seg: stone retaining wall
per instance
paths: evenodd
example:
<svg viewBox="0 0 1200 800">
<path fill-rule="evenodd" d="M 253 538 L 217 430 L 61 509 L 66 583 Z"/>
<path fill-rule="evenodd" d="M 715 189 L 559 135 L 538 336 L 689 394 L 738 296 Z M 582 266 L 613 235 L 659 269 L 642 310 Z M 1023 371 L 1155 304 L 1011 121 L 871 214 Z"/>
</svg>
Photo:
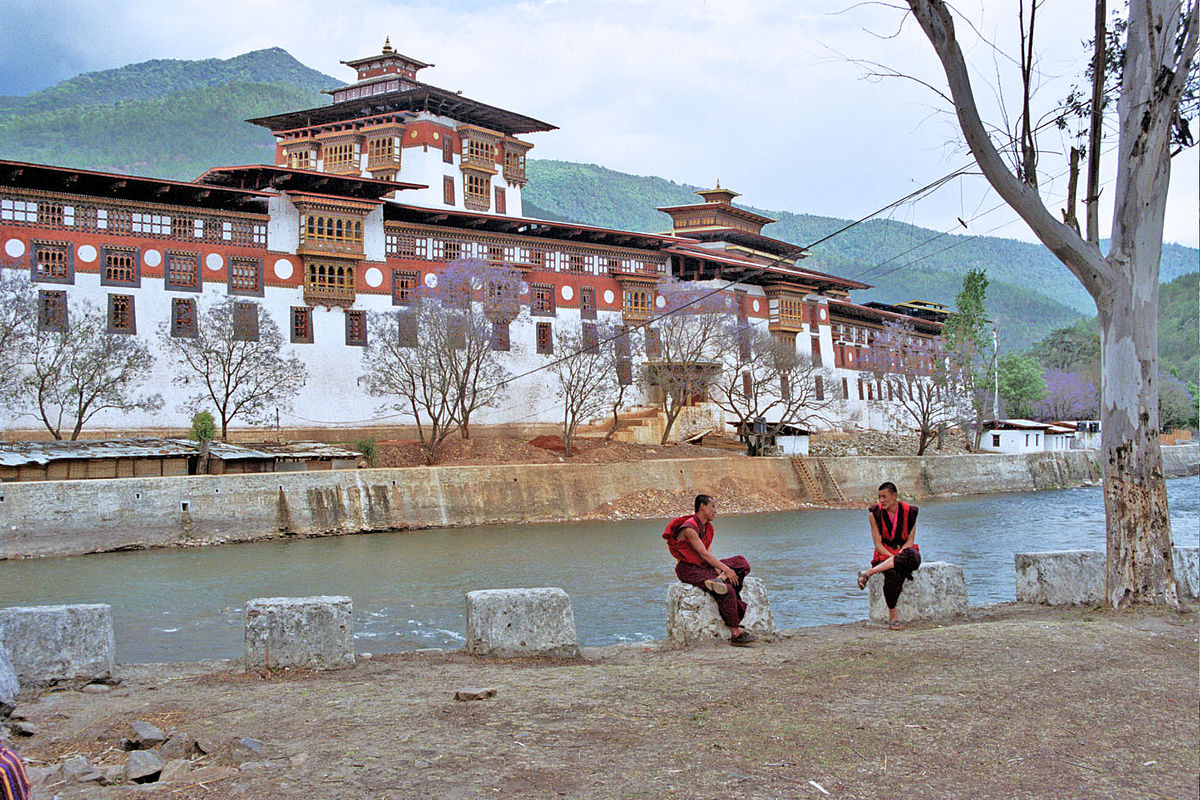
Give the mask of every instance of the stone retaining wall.
<svg viewBox="0 0 1200 800">
<path fill-rule="evenodd" d="M 256 540 L 291 535 L 319 535 L 397 529 L 559 521 L 588 515 L 602 504 L 645 489 L 717 493 L 722 480 L 744 480 L 795 498 L 798 503 L 810 500 L 788 458 L 727 458 L 649 460 L 634 463 L 432 467 L 291 473 L 15 483 L 0 484 L 0 558 L 76 554 L 140 548 Z M 908 497 L 1045 489 L 1096 482 L 1100 474 L 1095 450 L 1036 454 L 903 457 L 857 457 L 822 460 L 849 500 L 871 500 L 880 481 L 893 480 Z M 1196 474 L 1200 461 L 1200 447 L 1163 447 L 1167 475 Z"/>
</svg>

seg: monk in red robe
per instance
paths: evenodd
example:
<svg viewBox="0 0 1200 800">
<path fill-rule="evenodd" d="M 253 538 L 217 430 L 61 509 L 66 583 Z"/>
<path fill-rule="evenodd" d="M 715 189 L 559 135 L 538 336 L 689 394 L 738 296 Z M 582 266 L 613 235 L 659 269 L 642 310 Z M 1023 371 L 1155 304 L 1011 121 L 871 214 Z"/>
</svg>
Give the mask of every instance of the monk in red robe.
<svg viewBox="0 0 1200 800">
<path fill-rule="evenodd" d="M 748 605 L 740 598 L 740 589 L 743 581 L 750 571 L 750 565 L 742 555 L 719 560 L 710 550 L 714 534 L 713 520 L 716 515 L 715 501 L 708 495 L 701 494 L 695 498 L 693 515 L 676 518 L 669 523 L 663 535 L 667 542 L 669 551 L 676 559 L 676 574 L 680 581 L 700 588 L 715 598 L 723 622 L 730 628 L 730 645 L 747 646 L 757 638 L 741 628 L 741 623 Z"/>
<path fill-rule="evenodd" d="M 910 580 L 922 562 L 919 549 L 914 540 L 918 508 L 898 500 L 898 490 L 893 482 L 885 482 L 878 489 L 878 503 L 869 507 L 871 531 L 875 547 L 870 568 L 858 573 L 858 587 L 864 589 L 870 577 L 877 573 L 884 573 L 883 592 L 889 615 L 888 627 L 894 631 L 902 628 L 896 606 L 906 580 Z"/>
</svg>

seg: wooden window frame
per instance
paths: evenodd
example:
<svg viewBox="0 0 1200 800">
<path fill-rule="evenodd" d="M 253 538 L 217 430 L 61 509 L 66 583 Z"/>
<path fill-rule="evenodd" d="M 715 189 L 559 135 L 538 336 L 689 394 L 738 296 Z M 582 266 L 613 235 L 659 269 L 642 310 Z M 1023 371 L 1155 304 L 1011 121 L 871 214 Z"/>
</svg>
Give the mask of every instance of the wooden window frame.
<svg viewBox="0 0 1200 800">
<path fill-rule="evenodd" d="M 419 333 L 418 318 L 415 311 L 405 311 L 397 314 L 397 324 L 398 346 L 408 348 L 414 348 L 418 346 L 418 337 Z"/>
<path fill-rule="evenodd" d="M 171 298 L 171 337 L 176 338 L 194 338 L 198 336 L 198 322 L 196 302 L 194 298 Z"/>
<path fill-rule="evenodd" d="M 123 294 L 110 294 L 107 299 L 107 320 L 106 331 L 111 334 L 136 335 L 135 299 L 133 295 Z"/>
<path fill-rule="evenodd" d="M 556 290 L 554 284 L 530 283 L 530 316 L 556 316 Z"/>
<path fill-rule="evenodd" d="M 310 344 L 314 343 L 312 323 L 312 306 L 293 306 L 290 310 L 290 341 L 294 344 Z"/>
<path fill-rule="evenodd" d="M 140 288 L 140 252 L 136 249 L 132 248 L 104 246 L 102 250 L 101 259 L 101 286 L 129 287 Z M 130 260 L 128 264 L 121 263 L 126 259 Z"/>
<path fill-rule="evenodd" d="M 553 330 L 551 322 L 538 322 L 536 325 L 536 353 L 543 355 L 554 355 L 553 336 Z"/>
<path fill-rule="evenodd" d="M 500 187 L 494 187 L 494 211 L 498 214 L 507 214 L 506 199 L 506 193 L 504 188 Z"/>
<path fill-rule="evenodd" d="M 580 314 L 582 319 L 596 320 L 597 313 L 594 287 L 580 287 L 579 291 L 580 295 Z"/>
<path fill-rule="evenodd" d="M 659 329 L 652 327 L 646 327 L 644 330 L 646 355 L 648 359 L 658 359 L 661 355 L 661 339 Z"/>
<path fill-rule="evenodd" d="M 581 343 L 584 350 L 593 350 L 599 348 L 600 344 L 599 330 L 596 323 L 584 322 L 581 325 Z"/>
<path fill-rule="evenodd" d="M 258 342 L 260 337 L 259 304 L 251 302 L 234 302 L 233 307 L 233 340 L 239 341 Z"/>
<path fill-rule="evenodd" d="M 30 243 L 30 252 L 31 280 L 37 283 L 74 284 L 74 247 L 68 242 L 48 242 L 35 240 Z M 43 269 L 48 266 L 52 269 Z"/>
<path fill-rule="evenodd" d="M 392 305 L 397 306 L 410 305 L 417 301 L 420 282 L 420 272 L 413 270 L 400 270 L 392 269 Z"/>
<path fill-rule="evenodd" d="M 44 332 L 65 332 L 69 326 L 67 293 L 63 290 L 38 290 L 38 315 L 37 322 L 38 330 Z"/>
<path fill-rule="evenodd" d="M 454 154 L 456 149 L 453 135 L 442 131 L 441 135 L 442 139 L 442 157 L 443 163 L 450 164 L 454 164 Z"/>
<path fill-rule="evenodd" d="M 167 250 L 165 254 L 164 275 L 164 286 L 166 290 L 198 292 L 202 290 L 202 282 L 199 253 Z M 186 283 L 172 279 L 176 273 L 190 273 L 192 280 Z M 180 265 L 178 269 L 173 265 L 177 263 Z M 191 269 L 183 269 L 186 264 Z"/>
<path fill-rule="evenodd" d="M 464 206 L 469 209 L 481 211 L 488 211 L 491 207 L 491 185 L 490 176 L 465 171 L 463 175 L 463 186 Z"/>
<path fill-rule="evenodd" d="M 227 290 L 229 295 L 260 297 L 264 296 L 263 275 L 263 259 L 238 256 L 228 258 L 227 275 Z"/>
<path fill-rule="evenodd" d="M 346 309 L 345 314 L 345 333 L 347 346 L 366 347 L 368 337 L 366 312 L 362 310 Z"/>
<path fill-rule="evenodd" d="M 507 352 L 511 350 L 510 333 L 510 323 L 503 321 L 497 321 L 493 320 L 490 341 L 491 350 L 499 352 Z"/>
<path fill-rule="evenodd" d="M 456 204 L 455 195 L 455 179 L 451 176 L 443 176 L 443 204 L 453 206 Z"/>
</svg>

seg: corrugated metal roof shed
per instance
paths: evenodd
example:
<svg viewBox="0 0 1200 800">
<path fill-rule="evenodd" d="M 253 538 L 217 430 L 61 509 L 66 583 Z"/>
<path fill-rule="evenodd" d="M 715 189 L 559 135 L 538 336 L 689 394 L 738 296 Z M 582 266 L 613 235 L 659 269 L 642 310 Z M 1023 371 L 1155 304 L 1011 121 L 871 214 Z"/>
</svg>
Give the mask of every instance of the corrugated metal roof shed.
<svg viewBox="0 0 1200 800">
<path fill-rule="evenodd" d="M 63 460 L 133 458 L 174 458 L 198 456 L 201 443 L 186 439 L 132 438 L 131 439 L 0 443 L 0 466 L 44 465 Z M 360 453 L 324 443 L 302 442 L 257 444 L 249 446 L 213 441 L 210 445 L 210 456 L 227 461 L 254 459 L 330 459 L 357 458 Z"/>
</svg>

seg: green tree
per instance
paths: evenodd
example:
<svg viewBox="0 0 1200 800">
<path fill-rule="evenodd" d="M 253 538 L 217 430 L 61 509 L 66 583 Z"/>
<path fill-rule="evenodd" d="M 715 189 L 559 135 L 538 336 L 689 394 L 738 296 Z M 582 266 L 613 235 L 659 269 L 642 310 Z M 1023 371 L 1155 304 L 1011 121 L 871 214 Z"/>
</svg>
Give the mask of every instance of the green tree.
<svg viewBox="0 0 1200 800">
<path fill-rule="evenodd" d="M 973 446 L 977 450 L 982 432 L 983 417 L 986 412 L 988 395 L 986 390 L 997 353 L 990 340 L 988 325 L 990 321 L 985 313 L 985 299 L 988 282 L 985 269 L 970 269 L 964 277 L 962 288 L 956 298 L 956 313 L 947 319 L 943 333 L 948 357 L 955 363 L 954 373 L 962 380 L 962 391 L 970 400 L 974 433 Z"/>
<path fill-rule="evenodd" d="M 1023 355 L 1011 354 L 999 358 L 999 393 L 1005 404 L 1005 408 L 1010 416 L 1027 419 L 1033 415 L 1035 406 L 1045 395 L 1046 385 L 1041 364 L 1033 357 Z"/>
</svg>

